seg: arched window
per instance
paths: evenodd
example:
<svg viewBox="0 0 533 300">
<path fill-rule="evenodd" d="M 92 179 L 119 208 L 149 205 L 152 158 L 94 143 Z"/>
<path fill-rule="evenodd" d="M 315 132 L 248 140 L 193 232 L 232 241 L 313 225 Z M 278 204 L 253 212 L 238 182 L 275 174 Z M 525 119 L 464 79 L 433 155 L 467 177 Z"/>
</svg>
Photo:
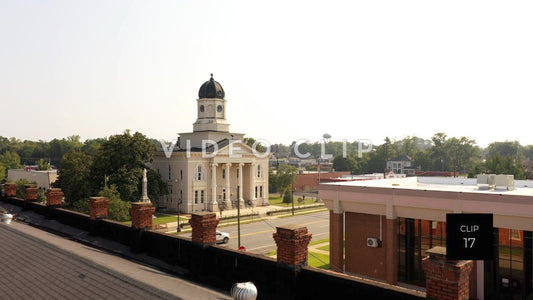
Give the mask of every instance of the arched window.
<svg viewBox="0 0 533 300">
<path fill-rule="evenodd" d="M 197 172 L 196 177 L 198 181 L 199 181 L 203 180 L 202 171 L 202 166 L 198 166 L 197 168 Z"/>
<path fill-rule="evenodd" d="M 198 204 L 198 191 L 196 191 L 198 190 L 194 191 L 194 203 L 197 204 Z"/>
</svg>

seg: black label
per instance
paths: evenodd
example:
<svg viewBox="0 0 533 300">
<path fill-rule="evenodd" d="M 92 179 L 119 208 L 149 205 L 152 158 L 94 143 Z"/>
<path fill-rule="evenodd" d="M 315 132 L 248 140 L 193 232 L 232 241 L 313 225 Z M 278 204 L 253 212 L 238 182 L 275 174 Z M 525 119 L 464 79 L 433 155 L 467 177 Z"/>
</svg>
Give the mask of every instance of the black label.
<svg viewBox="0 0 533 300">
<path fill-rule="evenodd" d="M 493 260 L 493 214 L 447 214 L 446 219 L 446 260 Z"/>
</svg>

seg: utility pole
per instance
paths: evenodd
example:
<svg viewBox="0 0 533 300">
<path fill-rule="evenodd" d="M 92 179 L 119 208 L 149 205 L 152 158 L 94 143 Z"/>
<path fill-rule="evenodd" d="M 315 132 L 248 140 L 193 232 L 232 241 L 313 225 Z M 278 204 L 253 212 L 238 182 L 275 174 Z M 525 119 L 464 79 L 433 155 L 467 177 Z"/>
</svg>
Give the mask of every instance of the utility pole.
<svg viewBox="0 0 533 300">
<path fill-rule="evenodd" d="M 291 194 L 292 210 L 292 215 L 294 216 L 295 213 L 294 208 L 294 172 L 291 172 Z"/>
</svg>

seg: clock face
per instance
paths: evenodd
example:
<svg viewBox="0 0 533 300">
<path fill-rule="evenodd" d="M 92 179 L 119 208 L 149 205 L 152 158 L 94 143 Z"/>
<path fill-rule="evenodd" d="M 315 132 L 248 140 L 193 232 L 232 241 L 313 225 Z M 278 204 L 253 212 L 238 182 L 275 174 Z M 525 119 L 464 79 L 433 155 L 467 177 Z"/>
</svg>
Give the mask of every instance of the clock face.
<svg viewBox="0 0 533 300">
<path fill-rule="evenodd" d="M 204 105 L 201 105 L 200 108 L 200 112 L 204 112 Z"/>
<path fill-rule="evenodd" d="M 217 111 L 220 112 L 222 112 L 223 108 L 221 105 L 218 105 L 217 107 Z"/>
</svg>

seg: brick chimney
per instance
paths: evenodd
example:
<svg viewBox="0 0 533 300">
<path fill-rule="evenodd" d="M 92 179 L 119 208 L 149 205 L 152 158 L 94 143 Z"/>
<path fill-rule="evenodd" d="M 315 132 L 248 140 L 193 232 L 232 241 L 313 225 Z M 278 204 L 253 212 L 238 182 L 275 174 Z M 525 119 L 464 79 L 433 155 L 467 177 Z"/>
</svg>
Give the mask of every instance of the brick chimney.
<svg viewBox="0 0 533 300">
<path fill-rule="evenodd" d="M 5 183 L 4 185 L 5 197 L 16 197 L 17 193 L 17 184 L 15 183 Z"/>
<path fill-rule="evenodd" d="M 37 201 L 38 199 L 38 195 L 39 189 L 38 187 L 34 185 L 28 184 L 25 189 L 24 200 L 29 201 Z"/>
<path fill-rule="evenodd" d="M 61 206 L 64 194 L 60 188 L 50 188 L 45 192 L 46 200 L 46 206 L 58 207 Z"/>
<path fill-rule="evenodd" d="M 473 268 L 473 262 L 470 260 L 460 260 L 454 261 L 450 260 L 446 260 L 446 247 L 435 247 L 426 251 L 429 255 L 429 257 L 424 258 L 422 262 L 423 267 L 426 277 L 426 291 L 427 299 L 455 299 L 460 300 L 469 299 L 470 293 L 469 287 L 470 287 L 471 272 Z"/>
<path fill-rule="evenodd" d="M 152 217 L 155 212 L 155 208 L 153 206 L 150 202 L 133 202 L 131 207 L 129 211 L 132 219 L 132 227 L 138 229 L 152 229 Z"/>
<path fill-rule="evenodd" d="M 204 244 L 216 244 L 216 228 L 220 220 L 216 218 L 216 214 L 211 212 L 200 212 L 198 213 L 193 213 L 189 222 L 192 228 L 192 241 L 197 243 Z"/>
<path fill-rule="evenodd" d="M 88 201 L 89 202 L 90 216 L 91 219 L 94 220 L 106 218 L 108 217 L 108 215 L 109 199 L 105 197 L 90 197 Z"/>
<path fill-rule="evenodd" d="M 308 245 L 312 237 L 312 236 L 308 231 L 306 227 L 295 225 L 285 225 L 287 226 L 277 227 L 277 231 L 273 235 L 275 241 L 277 245 L 277 262 L 291 266 L 306 266 L 308 258 Z"/>
</svg>

